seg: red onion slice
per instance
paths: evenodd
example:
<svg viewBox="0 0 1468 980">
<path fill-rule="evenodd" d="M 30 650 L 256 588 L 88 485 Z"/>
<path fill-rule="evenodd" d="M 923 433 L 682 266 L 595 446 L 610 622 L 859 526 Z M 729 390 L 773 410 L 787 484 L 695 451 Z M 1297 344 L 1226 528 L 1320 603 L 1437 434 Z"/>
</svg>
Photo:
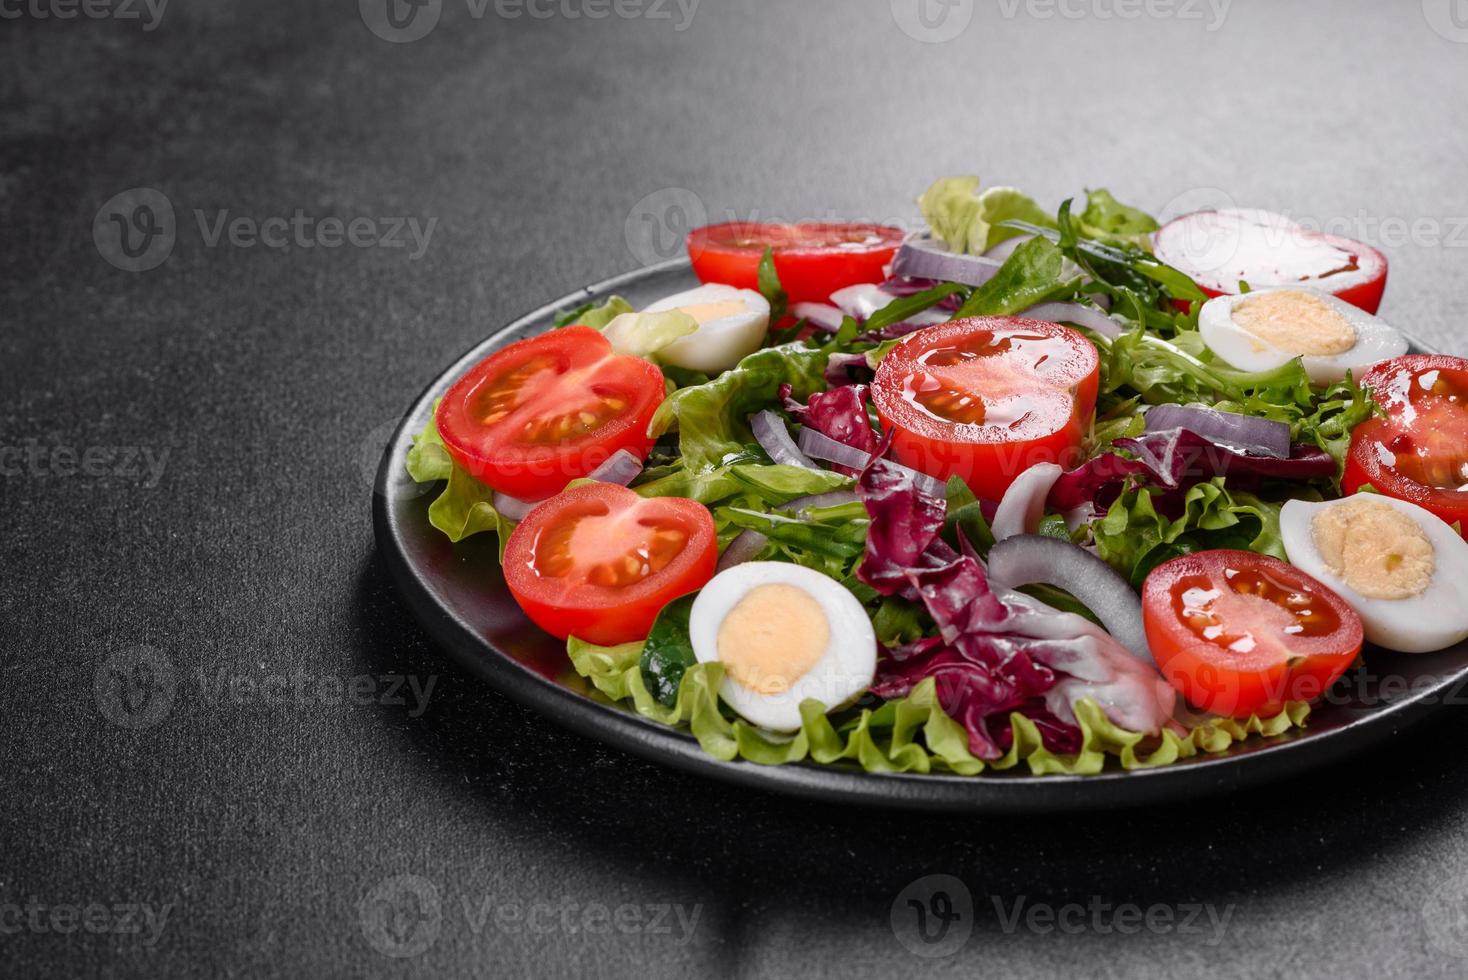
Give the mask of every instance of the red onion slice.
<svg viewBox="0 0 1468 980">
<path fill-rule="evenodd" d="M 1279 459 L 1291 458 L 1292 430 L 1288 424 L 1270 419 L 1220 411 L 1204 407 L 1164 404 L 1149 409 L 1146 414 L 1146 432 L 1157 432 L 1184 429 L 1224 446 Z"/>
<path fill-rule="evenodd" d="M 879 284 L 864 283 L 842 288 L 831 295 L 831 303 L 845 315 L 863 322 L 901 297 L 884 291 Z"/>
<path fill-rule="evenodd" d="M 791 314 L 798 319 L 804 319 L 816 328 L 828 333 L 835 333 L 839 330 L 845 315 L 841 310 L 829 304 L 813 303 L 797 303 L 789 309 Z"/>
<path fill-rule="evenodd" d="M 626 449 L 620 449 L 589 475 L 588 479 L 626 487 L 641 473 L 644 467 L 643 461 Z"/>
<path fill-rule="evenodd" d="M 752 560 L 763 550 L 768 540 L 765 535 L 750 529 L 745 529 L 731 541 L 717 563 L 716 573 Z"/>
<path fill-rule="evenodd" d="M 1024 318 L 1060 324 L 1069 323 L 1084 327 L 1110 339 L 1114 339 L 1122 335 L 1127 329 L 1123 324 L 1098 309 L 1076 303 L 1056 303 L 1040 304 L 1017 315 Z"/>
<path fill-rule="evenodd" d="M 1046 502 L 1052 488 L 1064 471 L 1059 465 L 1052 463 L 1038 463 L 1024 471 L 1009 488 L 1000 504 L 992 523 L 992 531 L 997 542 L 1021 535 L 1035 533 L 1045 513 Z"/>
<path fill-rule="evenodd" d="M 761 447 L 775 464 L 795 466 L 808 469 L 821 469 L 813 461 L 804 454 L 789 434 L 780 415 L 772 410 L 767 409 L 752 416 L 750 422 L 755 436 Z"/>
<path fill-rule="evenodd" d="M 892 266 L 892 275 L 896 277 L 938 280 L 942 282 L 953 282 L 976 287 L 984 285 L 997 274 L 1004 262 L 985 256 L 966 255 L 949 251 L 942 243 L 930 238 L 913 238 L 904 243 L 897 253 Z"/>
<path fill-rule="evenodd" d="M 807 427 L 802 430 L 799 442 L 799 449 L 812 458 L 857 470 L 865 468 L 871 461 L 871 455 L 829 437 L 815 429 Z M 899 467 L 911 473 L 916 484 L 923 492 L 938 498 L 946 498 L 946 482 L 907 467 Z"/>
<path fill-rule="evenodd" d="M 1014 589 L 1027 585 L 1046 584 L 1063 589 L 1091 610 L 1115 639 L 1141 659 L 1153 662 L 1143 622 L 1141 600 L 1125 579 L 1103 560 L 1078 546 L 1063 540 L 1032 535 L 1020 535 L 996 544 L 988 556 L 988 574 L 995 588 Z"/>
<path fill-rule="evenodd" d="M 984 253 L 984 258 L 1003 263 L 1022 245 L 1037 237 L 1031 234 L 1021 234 L 1016 236 L 1006 239 Z"/>
</svg>

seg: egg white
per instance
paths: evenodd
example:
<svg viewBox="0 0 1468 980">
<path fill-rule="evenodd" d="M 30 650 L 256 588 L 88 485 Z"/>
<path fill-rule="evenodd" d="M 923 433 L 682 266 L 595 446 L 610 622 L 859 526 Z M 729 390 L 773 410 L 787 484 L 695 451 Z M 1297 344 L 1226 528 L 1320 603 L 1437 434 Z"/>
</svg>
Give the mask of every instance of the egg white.
<svg viewBox="0 0 1468 980">
<path fill-rule="evenodd" d="M 1313 518 L 1321 511 L 1347 503 L 1352 498 L 1322 503 L 1294 500 L 1286 504 L 1281 515 L 1282 540 L 1291 563 L 1337 592 L 1361 616 L 1367 639 L 1378 646 L 1401 653 L 1424 653 L 1445 649 L 1468 638 L 1468 542 L 1435 514 L 1411 503 L 1382 495 L 1373 497 L 1411 518 L 1425 532 L 1435 552 L 1435 568 L 1428 588 L 1418 596 L 1397 600 L 1370 598 L 1360 594 L 1331 572 L 1316 546 L 1313 531 Z"/>
<path fill-rule="evenodd" d="M 742 686 L 727 673 L 720 692 L 724 701 L 749 722 L 774 732 L 794 732 L 801 728 L 800 704 L 809 698 L 821 702 L 829 711 L 849 703 L 869 688 L 875 676 L 877 653 L 876 633 L 861 603 L 843 585 L 813 569 L 782 562 L 751 562 L 732 567 L 716 575 L 702 590 L 693 605 L 690 617 L 690 636 L 696 659 L 702 663 L 719 662 L 718 636 L 721 625 L 736 605 L 755 587 L 774 584 L 788 585 L 804 591 L 819 607 L 828 624 L 830 637 L 822 657 L 785 691 L 769 696 Z"/>
<path fill-rule="evenodd" d="M 1356 342 L 1353 348 L 1340 354 L 1302 357 L 1305 369 L 1314 385 L 1328 385 L 1343 380 L 1349 370 L 1358 378 L 1371 365 L 1408 353 L 1408 343 L 1400 332 L 1380 319 L 1326 292 L 1294 286 L 1255 290 L 1249 294 L 1221 296 L 1207 302 L 1200 311 L 1199 330 L 1208 348 L 1234 368 L 1251 372 L 1265 372 L 1279 368 L 1299 356 L 1272 344 L 1240 326 L 1234 319 L 1234 308 L 1251 297 L 1274 292 L 1300 292 L 1316 297 L 1344 316 L 1356 331 Z"/>
<path fill-rule="evenodd" d="M 720 284 L 708 284 L 658 301 L 647 308 L 646 312 L 655 313 L 730 301 L 741 302 L 745 308 L 743 312 L 701 323 L 697 331 L 673 342 L 657 352 L 658 359 L 664 363 L 712 375 L 733 368 L 741 360 L 761 347 L 769 330 L 771 311 L 768 301 L 758 292 Z"/>
</svg>

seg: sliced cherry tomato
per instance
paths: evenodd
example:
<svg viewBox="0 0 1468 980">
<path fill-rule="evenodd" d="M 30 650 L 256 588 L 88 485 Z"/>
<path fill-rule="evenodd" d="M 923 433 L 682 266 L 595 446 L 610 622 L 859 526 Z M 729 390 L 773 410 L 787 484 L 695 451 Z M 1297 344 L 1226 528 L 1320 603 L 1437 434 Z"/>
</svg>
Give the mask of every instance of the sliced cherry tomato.
<svg viewBox="0 0 1468 980">
<path fill-rule="evenodd" d="M 1253 288 L 1302 285 L 1329 292 L 1369 313 L 1377 313 L 1386 288 L 1388 265 L 1385 255 L 1364 243 L 1304 228 L 1283 215 L 1254 209 L 1230 209 L 1192 213 L 1172 221 L 1154 235 L 1156 257 L 1190 276 L 1209 297 L 1238 294 L 1241 281 Z"/>
<path fill-rule="evenodd" d="M 746 289 L 758 289 L 758 268 L 767 247 L 772 249 L 776 271 L 791 302 L 827 302 L 834 292 L 852 285 L 885 281 L 885 270 L 905 236 L 900 229 L 883 225 L 831 223 L 771 224 L 736 222 L 695 229 L 688 237 L 688 249 L 695 273 L 703 283 L 722 283 Z"/>
<path fill-rule="evenodd" d="M 625 449 L 644 459 L 654 440 L 647 433 L 651 417 L 666 394 L 661 370 L 646 360 L 614 354 L 609 341 L 594 329 L 574 325 L 510 345 L 479 364 L 456 383 L 443 398 L 436 412 L 437 426 L 450 455 L 477 480 L 504 493 L 533 502 L 559 492 L 572 480 L 585 477 L 619 450 Z"/>
<path fill-rule="evenodd" d="M 898 461 L 941 479 L 959 475 L 980 498 L 997 501 L 1021 473 L 1040 461 L 1074 466 L 1083 460 L 1082 444 L 1093 417 L 1099 384 L 1099 355 L 1093 345 L 1074 329 L 1051 323 L 1008 317 L 955 320 L 913 333 L 884 357 L 872 387 L 872 400 L 884 425 L 894 429 L 893 451 Z"/>
<path fill-rule="evenodd" d="M 612 484 L 589 484 L 566 490 L 532 510 L 510 535 L 502 562 L 510 592 L 530 619 L 550 634 L 563 639 L 573 635 L 596 645 L 616 645 L 646 638 L 659 612 L 671 601 L 702 588 L 714 574 L 717 561 L 717 532 L 710 512 L 702 504 L 683 498 L 642 498 L 632 491 Z"/>
<path fill-rule="evenodd" d="M 1362 385 L 1371 388 L 1388 417 L 1371 419 L 1354 429 L 1342 487 L 1348 495 L 1368 486 L 1376 491 L 1420 505 L 1448 522 L 1468 529 L 1468 359 L 1441 355 L 1406 355 L 1374 366 L 1362 379 Z"/>
<path fill-rule="evenodd" d="M 1268 556 L 1245 551 L 1207 551 L 1181 557 L 1161 565 L 1149 575 L 1143 590 L 1144 621 L 1152 653 L 1165 678 L 1196 708 L 1236 718 L 1276 716 L 1288 701 L 1316 701 L 1353 664 L 1363 647 L 1363 625 L 1357 613 L 1329 588 L 1297 568 Z"/>
</svg>

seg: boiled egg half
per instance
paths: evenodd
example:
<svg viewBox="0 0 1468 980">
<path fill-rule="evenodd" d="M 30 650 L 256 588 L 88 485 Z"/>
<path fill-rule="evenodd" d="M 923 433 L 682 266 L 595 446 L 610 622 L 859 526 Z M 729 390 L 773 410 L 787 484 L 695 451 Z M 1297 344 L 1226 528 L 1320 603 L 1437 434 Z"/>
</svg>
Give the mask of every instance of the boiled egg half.
<svg viewBox="0 0 1468 980">
<path fill-rule="evenodd" d="M 1199 319 L 1200 334 L 1210 350 L 1233 367 L 1247 372 L 1268 372 L 1300 357 L 1312 382 L 1317 385 L 1328 385 L 1343 380 L 1349 370 L 1359 377 L 1368 366 L 1407 353 L 1409 343 L 1394 327 L 1327 292 L 1295 287 L 1261 289 L 1243 295 L 1218 297 L 1204 304 Z"/>
<path fill-rule="evenodd" d="M 1345 499 L 1320 504 L 1294 499 L 1283 507 L 1281 527 L 1284 545 L 1291 562 L 1334 590 L 1361 615 L 1368 641 L 1403 654 L 1442 650 L 1468 638 L 1468 542 L 1440 518 L 1412 503 L 1372 493 L 1361 493 Z"/>
<path fill-rule="evenodd" d="M 774 732 L 795 732 L 802 726 L 800 703 L 813 698 L 830 711 L 850 703 L 872 685 L 876 668 L 877 642 L 871 621 L 855 596 L 836 581 L 812 569 L 782 562 L 751 562 L 729 568 L 715 576 L 698 595 L 690 614 L 690 638 L 698 662 L 724 664 L 725 677 L 720 693 L 724 701 L 749 722 Z"/>
<path fill-rule="evenodd" d="M 657 359 L 664 363 L 712 375 L 733 368 L 741 360 L 761 347 L 769 330 L 771 309 L 764 297 L 756 291 L 718 284 L 709 284 L 664 299 L 646 308 L 647 313 L 658 313 L 679 310 L 691 316 L 698 324 L 698 330 L 658 350 Z"/>
</svg>

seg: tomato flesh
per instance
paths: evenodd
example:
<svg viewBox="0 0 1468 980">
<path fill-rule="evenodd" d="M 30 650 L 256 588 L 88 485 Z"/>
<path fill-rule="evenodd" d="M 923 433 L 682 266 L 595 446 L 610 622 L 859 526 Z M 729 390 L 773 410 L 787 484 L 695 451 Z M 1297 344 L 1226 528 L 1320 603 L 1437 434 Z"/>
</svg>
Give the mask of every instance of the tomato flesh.
<svg viewBox="0 0 1468 980">
<path fill-rule="evenodd" d="M 1282 215 L 1260 210 L 1229 210 L 1196 212 L 1176 219 L 1155 234 L 1155 252 L 1159 259 L 1190 276 L 1208 297 L 1238 294 L 1240 281 L 1253 288 L 1300 285 L 1327 291 L 1373 315 L 1379 310 L 1386 286 L 1389 265 L 1383 253 L 1359 241 L 1306 229 Z"/>
<path fill-rule="evenodd" d="M 1354 430 L 1343 479 L 1343 490 L 1350 495 L 1366 487 L 1420 505 L 1450 524 L 1468 527 L 1468 360 L 1444 355 L 1406 355 L 1375 366 L 1362 378 L 1362 384 L 1372 390 L 1387 417 L 1370 419 Z"/>
<path fill-rule="evenodd" d="M 758 289 L 758 269 L 766 248 L 772 249 L 776 272 L 791 302 L 826 302 L 834 292 L 852 285 L 883 282 L 886 268 L 905 237 L 902 230 L 884 225 L 833 223 L 769 224 L 736 222 L 694 229 L 686 242 L 695 273 L 703 283 L 720 283 L 747 289 Z"/>
<path fill-rule="evenodd" d="M 660 610 L 674 599 L 702 588 L 714 574 L 717 561 L 717 532 L 709 510 L 697 502 L 681 498 L 643 498 L 627 488 L 603 483 L 569 489 L 533 509 L 510 535 L 502 563 L 510 591 L 527 616 L 546 632 L 563 639 L 573 636 L 598 645 L 613 645 L 645 639 Z"/>
<path fill-rule="evenodd" d="M 646 432 L 665 391 L 661 370 L 644 359 L 616 355 L 602 333 L 584 326 L 572 326 L 514 344 L 487 358 L 461 378 L 441 400 L 435 418 L 448 453 L 475 479 L 496 490 L 526 500 L 541 500 L 563 489 L 569 481 L 587 476 L 618 450 L 625 449 L 644 459 L 654 440 Z"/>
<path fill-rule="evenodd" d="M 1163 564 L 1151 573 L 1143 589 L 1144 622 L 1153 655 L 1164 676 L 1195 708 L 1233 717 L 1273 717 L 1289 702 L 1318 700 L 1357 658 L 1364 643 L 1364 630 L 1359 616 L 1333 591 L 1297 568 L 1268 556 L 1245 551 L 1210 551 L 1188 555 Z"/>
<path fill-rule="evenodd" d="M 884 425 L 893 429 L 893 454 L 900 462 L 941 479 L 959 476 L 980 498 L 998 501 L 1019 475 L 1040 461 L 1076 466 L 1083 458 L 1082 445 L 1094 413 L 1099 381 L 1099 356 L 1093 345 L 1076 331 L 1062 325 L 1009 317 L 992 317 L 952 321 L 917 331 L 888 353 L 878 368 L 872 390 L 873 403 Z"/>
</svg>

